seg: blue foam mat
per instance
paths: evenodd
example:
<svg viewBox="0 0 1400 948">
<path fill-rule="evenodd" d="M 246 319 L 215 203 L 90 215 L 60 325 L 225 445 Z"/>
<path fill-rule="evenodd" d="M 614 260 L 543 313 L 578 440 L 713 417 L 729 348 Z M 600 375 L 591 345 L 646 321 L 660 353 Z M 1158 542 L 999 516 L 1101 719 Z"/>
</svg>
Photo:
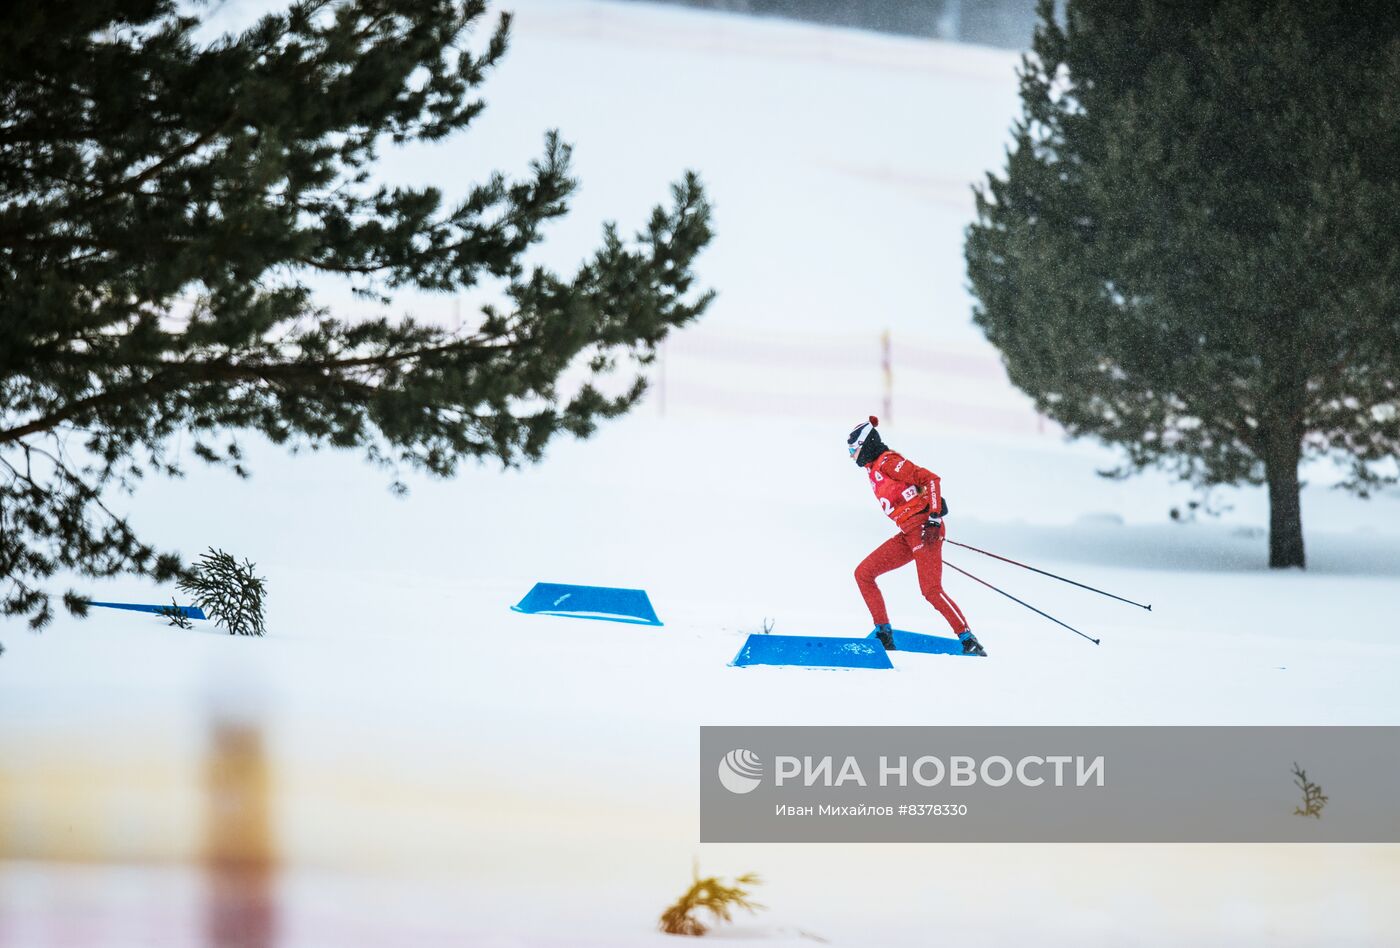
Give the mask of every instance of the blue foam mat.
<svg viewBox="0 0 1400 948">
<path fill-rule="evenodd" d="M 514 611 L 530 614 L 540 614 L 658 626 L 662 626 L 645 590 L 595 586 L 548 583 L 537 583 L 518 604 L 511 607 Z"/>
<path fill-rule="evenodd" d="M 895 629 L 893 633 L 894 642 L 898 651 L 902 651 L 935 654 L 964 655 L 961 642 L 953 638 L 911 632 Z M 872 641 L 876 641 L 876 633 L 871 632 L 867 638 Z"/>
<path fill-rule="evenodd" d="M 862 638 L 846 638 L 811 636 L 787 636 L 756 633 L 750 635 L 731 664 L 737 666 L 760 665 L 778 665 L 814 667 L 891 669 L 893 666 L 884 648 L 878 643 Z"/>
<path fill-rule="evenodd" d="M 171 609 L 172 605 L 155 605 L 91 601 L 87 604 L 92 607 L 99 607 L 155 614 L 160 614 Z M 206 620 L 207 616 L 200 607 L 192 606 L 178 606 L 179 611 L 185 616 L 192 619 Z"/>
</svg>

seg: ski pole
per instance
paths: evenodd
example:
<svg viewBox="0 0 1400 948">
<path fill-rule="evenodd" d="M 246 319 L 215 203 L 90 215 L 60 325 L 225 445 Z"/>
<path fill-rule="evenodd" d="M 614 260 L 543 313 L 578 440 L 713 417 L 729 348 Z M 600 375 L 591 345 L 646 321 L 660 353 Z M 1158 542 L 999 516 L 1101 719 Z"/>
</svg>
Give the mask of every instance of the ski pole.
<svg viewBox="0 0 1400 948">
<path fill-rule="evenodd" d="M 1151 604 L 1143 604 L 1135 601 L 1067 578 L 973 546 L 952 540 L 945 540 L 947 542 L 1029 570 L 1111 598 L 1120 601 L 1151 611 Z"/>
<path fill-rule="evenodd" d="M 943 564 L 972 579 L 1046 618 L 1060 625 L 1097 645 L 1101 644 L 1100 640 L 1092 637 L 1059 620 L 1054 617 L 987 582 L 973 575 L 949 562 L 945 559 Z"/>
</svg>

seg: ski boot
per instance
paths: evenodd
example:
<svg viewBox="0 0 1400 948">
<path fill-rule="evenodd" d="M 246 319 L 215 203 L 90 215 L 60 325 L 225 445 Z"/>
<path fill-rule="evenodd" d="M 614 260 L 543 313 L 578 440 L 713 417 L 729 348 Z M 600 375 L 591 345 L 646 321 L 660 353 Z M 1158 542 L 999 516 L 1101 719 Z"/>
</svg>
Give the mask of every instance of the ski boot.
<svg viewBox="0 0 1400 948">
<path fill-rule="evenodd" d="M 893 639 L 891 624 L 882 624 L 876 626 L 874 630 L 876 637 L 883 647 L 888 651 L 897 650 L 897 647 Z"/>
<path fill-rule="evenodd" d="M 986 656 L 987 652 L 972 633 L 970 630 L 964 630 L 958 637 L 963 647 L 963 654 L 967 655 Z"/>
</svg>

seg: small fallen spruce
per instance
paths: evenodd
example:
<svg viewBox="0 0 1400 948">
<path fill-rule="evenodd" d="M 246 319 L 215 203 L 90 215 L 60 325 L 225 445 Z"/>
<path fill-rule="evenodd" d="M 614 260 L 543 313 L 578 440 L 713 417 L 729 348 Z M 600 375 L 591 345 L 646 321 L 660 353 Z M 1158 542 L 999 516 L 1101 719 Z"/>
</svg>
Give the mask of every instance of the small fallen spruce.
<svg viewBox="0 0 1400 948">
<path fill-rule="evenodd" d="M 1293 811 L 1294 815 L 1314 818 L 1320 820 L 1322 815 L 1322 811 L 1330 798 L 1322 792 L 1321 786 L 1309 780 L 1305 772 L 1295 761 L 1293 767 L 1294 783 L 1303 793 L 1303 805 Z"/>
<path fill-rule="evenodd" d="M 749 888 L 762 883 L 757 873 L 747 873 L 734 879 L 732 884 L 727 885 L 718 877 L 699 878 L 698 862 L 693 869 L 693 882 L 689 889 L 672 905 L 663 912 L 659 921 L 660 930 L 669 934 L 696 936 L 704 935 L 709 929 L 695 914 L 706 910 L 716 922 L 732 922 L 733 909 L 741 908 L 753 913 L 764 906 L 751 901 Z"/>
<path fill-rule="evenodd" d="M 241 564 L 230 554 L 211 547 L 177 583 L 179 588 L 190 595 L 194 605 L 199 606 L 209 618 L 216 621 L 232 634 L 261 636 L 265 633 L 264 616 L 265 579 L 256 575 L 256 565 L 245 559 Z"/>
<path fill-rule="evenodd" d="M 186 630 L 193 629 L 193 624 L 184 610 L 173 598 L 171 605 L 160 610 L 159 615 L 167 619 L 169 625 Z"/>
</svg>

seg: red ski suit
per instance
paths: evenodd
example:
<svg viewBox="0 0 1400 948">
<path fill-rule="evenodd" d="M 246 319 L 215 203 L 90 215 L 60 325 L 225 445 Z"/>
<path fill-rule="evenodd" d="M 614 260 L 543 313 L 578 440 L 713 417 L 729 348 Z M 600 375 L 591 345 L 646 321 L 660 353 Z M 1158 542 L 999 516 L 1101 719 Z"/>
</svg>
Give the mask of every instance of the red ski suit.
<svg viewBox="0 0 1400 948">
<path fill-rule="evenodd" d="M 943 531 L 924 530 L 930 511 L 942 510 L 939 476 L 914 464 L 893 451 L 884 451 L 867 468 L 871 486 L 884 511 L 900 527 L 900 533 L 875 549 L 855 570 L 855 579 L 876 625 L 888 624 L 889 620 L 884 601 L 876 583 L 878 576 L 908 564 L 912 560 L 916 565 L 921 593 L 942 614 L 956 635 L 970 628 L 967 620 L 941 586 Z"/>
</svg>

